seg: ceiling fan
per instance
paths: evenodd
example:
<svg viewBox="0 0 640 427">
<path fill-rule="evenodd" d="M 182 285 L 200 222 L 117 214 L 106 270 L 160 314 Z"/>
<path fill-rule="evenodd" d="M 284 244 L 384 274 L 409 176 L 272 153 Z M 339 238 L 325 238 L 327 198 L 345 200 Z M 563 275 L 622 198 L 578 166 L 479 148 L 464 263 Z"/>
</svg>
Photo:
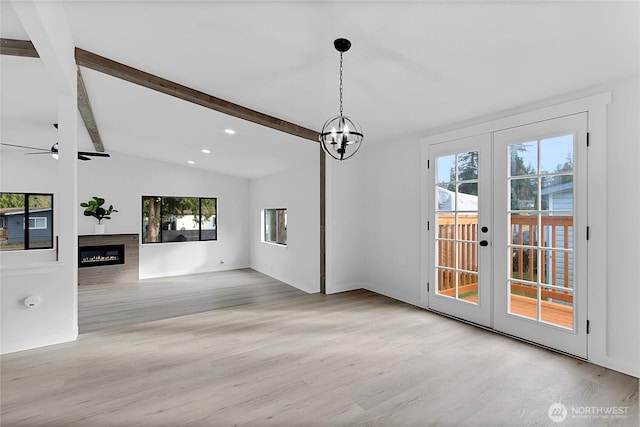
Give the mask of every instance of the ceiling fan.
<svg viewBox="0 0 640 427">
<path fill-rule="evenodd" d="M 51 149 L 45 149 L 34 147 L 13 144 L 5 143 L 0 143 L 0 145 L 8 146 L 27 149 L 40 151 L 36 153 L 25 153 L 25 155 L 50 154 L 56 159 L 58 158 L 58 151 L 59 145 L 57 141 L 56 143 L 51 146 Z M 109 157 L 111 156 L 107 153 L 78 151 L 77 156 L 79 160 L 87 161 L 92 159 L 88 156 L 99 157 Z M 52 125 L 57 129 L 58 127 L 58 123 Z"/>
</svg>

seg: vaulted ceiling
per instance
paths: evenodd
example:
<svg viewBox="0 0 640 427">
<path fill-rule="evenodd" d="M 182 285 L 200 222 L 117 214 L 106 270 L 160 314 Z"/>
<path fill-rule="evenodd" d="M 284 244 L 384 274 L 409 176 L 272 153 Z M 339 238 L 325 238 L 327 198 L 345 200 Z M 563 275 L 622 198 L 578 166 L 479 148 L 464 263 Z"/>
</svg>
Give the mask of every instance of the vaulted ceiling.
<svg viewBox="0 0 640 427">
<path fill-rule="evenodd" d="M 319 130 L 326 119 L 338 112 L 338 55 L 331 44 L 336 37 L 348 37 L 354 45 L 344 58 L 344 112 L 358 120 L 365 131 L 365 145 L 388 144 L 407 136 L 419 137 L 435 128 L 499 112 L 638 73 L 640 61 L 639 2 L 572 2 L 455 2 L 219 1 L 145 1 L 135 2 L 71 1 L 64 3 L 75 44 L 81 48 L 181 84 L 313 130 Z M 81 67 L 82 73 L 106 152 L 130 154 L 185 165 L 189 159 L 196 162 L 192 167 L 250 178 L 265 175 L 318 158 L 318 144 L 232 117 Z M 56 94 L 39 58 L 0 57 L 1 116 L 0 141 L 49 149 L 56 139 Z M 1 38 L 29 39 L 9 2 L 1 1 Z M 85 128 L 80 128 L 79 150 L 93 149 Z M 223 132 L 226 127 L 237 131 L 232 137 Z"/>
</svg>

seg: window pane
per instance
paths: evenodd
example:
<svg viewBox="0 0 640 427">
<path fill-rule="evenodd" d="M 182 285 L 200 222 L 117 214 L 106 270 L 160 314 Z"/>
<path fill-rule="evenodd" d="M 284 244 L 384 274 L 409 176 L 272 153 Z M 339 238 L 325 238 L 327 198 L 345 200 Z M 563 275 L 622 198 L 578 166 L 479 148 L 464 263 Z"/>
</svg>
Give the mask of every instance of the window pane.
<svg viewBox="0 0 640 427">
<path fill-rule="evenodd" d="M 455 297 L 455 282 L 456 278 L 455 274 L 455 270 L 443 269 L 436 269 L 438 286 L 437 287 L 437 293 L 444 296 Z"/>
<path fill-rule="evenodd" d="M 542 233 L 542 238 L 540 243 L 542 247 L 569 249 L 573 249 L 573 236 L 574 232 L 573 227 L 573 215 L 569 212 L 556 212 L 552 215 L 541 215 Z"/>
<path fill-rule="evenodd" d="M 538 204 L 538 189 L 537 184 L 538 180 L 535 178 L 527 178 L 523 179 L 515 179 L 511 180 L 510 192 L 511 206 L 511 210 L 537 210 Z"/>
<path fill-rule="evenodd" d="M 474 180 L 478 179 L 478 153 L 479 152 L 475 151 L 460 153 L 457 155 L 458 175 L 458 181 Z"/>
<path fill-rule="evenodd" d="M 41 195 L 31 194 L 28 196 L 29 212 L 29 240 L 28 249 L 41 248 L 53 248 L 53 195 Z"/>
<path fill-rule="evenodd" d="M 142 228 L 143 234 L 142 239 L 142 243 L 156 243 L 161 241 L 160 238 L 161 233 L 160 226 L 160 215 L 162 198 L 155 196 L 144 196 L 142 199 Z"/>
<path fill-rule="evenodd" d="M 571 251 L 551 250 L 542 250 L 541 268 L 542 272 L 541 278 L 541 282 L 550 285 L 573 289 L 573 254 Z"/>
<path fill-rule="evenodd" d="M 458 298 L 474 304 L 478 304 L 478 275 L 473 273 L 463 272 L 458 272 Z"/>
<path fill-rule="evenodd" d="M 275 234 L 276 224 L 275 211 L 272 209 L 266 209 L 264 212 L 264 241 L 269 242 L 275 242 Z"/>
<path fill-rule="evenodd" d="M 540 140 L 540 169 L 541 173 L 573 172 L 573 134 Z"/>
<path fill-rule="evenodd" d="M 516 248 L 511 248 L 511 272 L 510 277 L 524 281 L 537 282 L 538 280 L 537 262 L 538 254 L 538 249 L 531 247 L 518 247 Z"/>
<path fill-rule="evenodd" d="M 512 144 L 509 146 L 510 162 L 510 176 L 515 176 L 532 175 L 536 174 L 538 169 L 537 166 L 538 163 L 537 158 L 538 154 L 537 141 L 531 141 L 518 144 Z"/>
<path fill-rule="evenodd" d="M 264 237 L 263 241 L 285 245 L 287 244 L 287 209 L 264 209 L 264 226 L 263 235 Z"/>
<path fill-rule="evenodd" d="M 217 240 L 217 199 L 213 198 L 207 198 L 205 199 L 201 199 L 201 240 Z"/>
<path fill-rule="evenodd" d="M 463 270 L 470 272 L 478 272 L 478 266 L 477 262 L 478 258 L 477 253 L 477 243 L 468 241 L 460 241 L 462 242 L 457 242 L 458 246 L 457 251 L 458 265 L 458 269 Z"/>
<path fill-rule="evenodd" d="M 511 239 L 510 244 L 532 246 L 538 245 L 538 235 L 537 231 L 538 225 L 538 216 L 534 215 L 518 213 L 514 213 L 510 215 L 511 227 L 512 232 L 509 237 Z"/>
<path fill-rule="evenodd" d="M 455 167 L 456 157 L 457 156 L 453 155 L 438 157 L 436 161 L 437 167 L 437 183 L 443 183 L 455 181 L 455 173 L 456 175 Z"/>
<path fill-rule="evenodd" d="M 538 320 L 538 286 L 526 284 L 513 281 L 509 284 L 510 288 L 509 313 Z"/>
<path fill-rule="evenodd" d="M 477 181 L 472 183 L 464 183 L 458 185 L 458 192 L 456 196 L 457 204 L 457 211 L 478 211 L 478 185 Z"/>
<path fill-rule="evenodd" d="M 199 198 L 185 197 L 162 197 L 162 219 L 161 217 L 162 242 L 172 242 L 195 241 L 199 241 Z"/>
<path fill-rule="evenodd" d="M 558 175 L 546 176 L 542 178 L 541 187 L 541 200 L 542 210 L 569 210 L 569 211 L 573 209 L 573 176 L 569 174 L 570 175 Z"/>
<path fill-rule="evenodd" d="M 276 242 L 280 244 L 287 244 L 287 209 L 278 209 L 277 212 L 277 235 Z"/>
<path fill-rule="evenodd" d="M 456 188 L 455 184 L 444 184 L 436 187 L 436 197 L 437 211 L 446 211 L 451 212 L 455 210 L 455 201 L 456 197 L 455 188 Z"/>
<path fill-rule="evenodd" d="M 437 266 L 453 268 L 457 267 L 456 266 L 456 242 L 452 240 L 437 240 L 438 251 L 437 262 Z"/>
<path fill-rule="evenodd" d="M 542 298 L 540 306 L 541 312 L 540 314 L 541 320 L 569 329 L 573 329 L 573 291 L 569 290 L 561 290 L 543 287 L 541 290 L 541 296 Z"/>
<path fill-rule="evenodd" d="M 18 193 L 0 193 L 0 218 L 2 218 L 2 230 L 0 236 L 0 250 L 20 250 L 25 249 L 24 216 L 25 208 L 25 195 Z"/>
</svg>

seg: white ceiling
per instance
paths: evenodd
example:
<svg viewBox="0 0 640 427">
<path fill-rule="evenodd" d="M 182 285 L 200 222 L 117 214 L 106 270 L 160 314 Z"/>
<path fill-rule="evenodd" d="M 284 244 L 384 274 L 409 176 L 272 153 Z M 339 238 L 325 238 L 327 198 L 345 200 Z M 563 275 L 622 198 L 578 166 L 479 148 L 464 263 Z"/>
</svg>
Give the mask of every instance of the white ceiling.
<svg viewBox="0 0 640 427">
<path fill-rule="evenodd" d="M 213 95 L 317 131 L 327 118 L 338 113 L 338 54 L 331 45 L 336 37 L 348 37 L 354 45 L 344 58 L 344 112 L 359 121 L 365 132 L 365 145 L 387 143 L 406 136 L 422 136 L 431 129 L 503 111 L 638 73 L 640 64 L 639 3 L 634 1 L 476 2 L 332 2 L 158 1 L 126 2 L 76 1 L 64 3 L 76 46 Z M 107 153 L 120 152 L 186 165 L 187 160 L 197 161 L 194 167 L 250 178 L 270 174 L 304 161 L 314 161 L 318 153 L 316 144 L 214 112 L 84 68 L 82 72 Z M 2 104 L 0 137 L 1 141 L 49 148 L 55 139 L 56 99 L 39 59 L 1 57 Z M 28 39 L 9 3 L 2 1 L 0 35 L 5 38 Z M 80 150 L 92 149 L 86 131 L 80 133 Z M 232 138 L 222 132 L 228 126 L 238 132 Z M 201 148 L 211 149 L 212 155 L 201 154 Z"/>
</svg>

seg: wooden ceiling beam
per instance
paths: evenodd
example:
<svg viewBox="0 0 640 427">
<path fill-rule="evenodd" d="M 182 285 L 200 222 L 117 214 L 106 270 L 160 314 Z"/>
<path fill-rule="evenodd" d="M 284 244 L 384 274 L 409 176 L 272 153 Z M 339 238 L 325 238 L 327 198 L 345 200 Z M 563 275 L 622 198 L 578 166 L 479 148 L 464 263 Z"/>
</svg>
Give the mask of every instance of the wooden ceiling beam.
<svg viewBox="0 0 640 427">
<path fill-rule="evenodd" d="M 5 55 L 39 58 L 39 55 L 32 42 L 28 40 L 20 40 L 0 38 L 0 54 Z"/>
<path fill-rule="evenodd" d="M 78 87 L 77 92 L 77 97 L 78 109 L 95 149 L 98 152 L 104 152 L 104 146 L 102 142 L 95 117 L 93 113 L 88 94 L 79 67 L 77 68 L 77 83 Z"/>
<path fill-rule="evenodd" d="M 235 117 L 268 127 L 286 133 L 319 143 L 318 132 L 239 105 L 146 72 L 126 65 L 76 47 L 75 51 L 76 63 L 81 66 L 110 75 L 171 96 Z"/>
<path fill-rule="evenodd" d="M 175 97 L 226 114 L 309 140 L 319 143 L 318 132 L 239 105 L 137 69 L 76 47 L 75 56 L 77 65 L 107 74 Z M 78 107 L 86 127 L 96 150 L 100 152 L 104 152 L 104 147 L 100 137 L 84 83 L 78 68 Z M 31 41 L 23 40 L 6 39 L 2 38 L 0 42 L 0 54 L 7 55 L 39 58 L 38 52 Z"/>
</svg>

